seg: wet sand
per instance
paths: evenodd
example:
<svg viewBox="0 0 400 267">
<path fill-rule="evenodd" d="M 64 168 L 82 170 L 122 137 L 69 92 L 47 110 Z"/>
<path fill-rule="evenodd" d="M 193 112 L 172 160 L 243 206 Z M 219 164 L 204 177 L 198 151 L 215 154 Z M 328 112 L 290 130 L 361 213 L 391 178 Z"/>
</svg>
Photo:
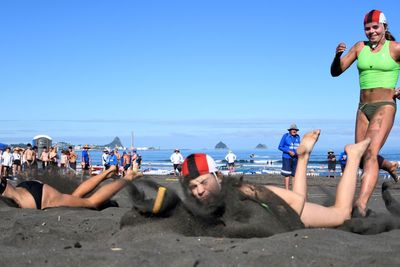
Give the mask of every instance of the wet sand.
<svg viewBox="0 0 400 267">
<path fill-rule="evenodd" d="M 373 235 L 362 235 L 335 229 L 307 229 L 279 234 L 266 238 L 253 238 L 247 239 L 203 237 L 187 237 L 164 228 L 158 222 L 131 227 L 120 228 L 121 217 L 133 206 L 126 188 L 113 197 L 121 206 L 117 208 L 108 208 L 101 211 L 73 208 L 55 208 L 42 211 L 38 210 L 20 209 L 9 207 L 0 201 L 0 266 L 268 266 L 352 266 L 356 265 L 377 266 L 400 266 L 400 229 Z M 309 201 L 330 205 L 332 201 L 338 180 L 324 177 L 309 177 Z M 245 181 L 282 185 L 282 178 L 270 175 L 245 175 Z M 381 198 L 379 183 L 368 207 L 382 214 L 388 213 Z M 160 176 L 158 177 L 143 177 L 143 179 L 153 179 L 158 182 L 176 190 L 180 194 L 177 178 L 170 176 Z M 399 186 L 392 191 L 395 198 L 400 200 Z"/>
</svg>

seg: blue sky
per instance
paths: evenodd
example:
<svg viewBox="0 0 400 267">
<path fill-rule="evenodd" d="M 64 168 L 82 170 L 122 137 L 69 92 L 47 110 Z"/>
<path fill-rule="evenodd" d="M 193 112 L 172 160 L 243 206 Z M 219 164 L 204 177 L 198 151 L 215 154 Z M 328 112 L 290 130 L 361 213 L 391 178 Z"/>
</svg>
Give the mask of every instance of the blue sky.
<svg viewBox="0 0 400 267">
<path fill-rule="evenodd" d="M 183 1 L 163 1 L 39 0 L 35 1 L 1 0 L 0 5 L 0 90 L 1 94 L 0 143 L 28 142 L 37 134 L 48 134 L 56 141 L 105 144 L 118 135 L 126 145 L 130 144 L 131 131 L 135 132 L 135 146 L 146 146 L 196 148 L 211 148 L 221 140 L 233 148 L 251 148 L 262 142 L 273 150 L 278 144 L 281 136 L 292 122 L 296 122 L 302 133 L 313 128 L 322 128 L 319 148 L 342 148 L 344 144 L 353 142 L 355 116 L 359 92 L 357 71 L 354 65 L 339 78 L 332 78 L 328 71 L 338 42 L 345 42 L 349 47 L 358 41 L 365 39 L 362 22 L 364 14 L 372 9 L 380 9 L 386 14 L 392 34 L 400 39 L 400 18 L 397 13 L 398 1 L 291 1 Z M 397 148 L 400 135 L 399 121 L 397 119 L 385 148 Z"/>
</svg>

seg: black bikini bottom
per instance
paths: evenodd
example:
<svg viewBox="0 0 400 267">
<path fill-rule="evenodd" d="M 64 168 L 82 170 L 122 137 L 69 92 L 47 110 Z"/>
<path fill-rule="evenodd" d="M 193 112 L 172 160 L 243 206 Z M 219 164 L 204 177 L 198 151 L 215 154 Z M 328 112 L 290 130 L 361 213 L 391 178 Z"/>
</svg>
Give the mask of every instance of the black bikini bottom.
<svg viewBox="0 0 400 267">
<path fill-rule="evenodd" d="M 41 209 L 42 196 L 43 192 L 43 185 L 41 182 L 37 181 L 25 181 L 18 184 L 17 187 L 21 187 L 26 189 L 33 197 L 35 201 L 37 210 L 38 209 Z"/>
</svg>

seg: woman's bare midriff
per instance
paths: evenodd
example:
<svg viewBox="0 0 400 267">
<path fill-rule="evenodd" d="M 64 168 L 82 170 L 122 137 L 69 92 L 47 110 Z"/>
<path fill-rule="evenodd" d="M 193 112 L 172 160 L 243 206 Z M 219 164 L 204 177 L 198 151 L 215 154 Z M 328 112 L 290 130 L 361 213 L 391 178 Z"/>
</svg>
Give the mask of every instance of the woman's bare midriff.
<svg viewBox="0 0 400 267">
<path fill-rule="evenodd" d="M 383 101 L 388 102 L 393 101 L 394 103 L 394 95 L 395 91 L 394 89 L 384 88 L 376 88 L 372 89 L 366 89 L 360 90 L 360 103 L 368 103 L 381 102 Z"/>
</svg>

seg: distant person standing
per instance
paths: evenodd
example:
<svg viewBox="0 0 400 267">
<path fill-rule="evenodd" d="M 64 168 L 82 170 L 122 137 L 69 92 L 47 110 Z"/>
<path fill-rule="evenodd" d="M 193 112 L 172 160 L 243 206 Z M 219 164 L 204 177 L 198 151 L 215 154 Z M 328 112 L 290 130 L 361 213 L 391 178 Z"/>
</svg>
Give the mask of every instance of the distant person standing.
<svg viewBox="0 0 400 267">
<path fill-rule="evenodd" d="M 135 148 L 132 149 L 131 158 L 131 164 L 134 165 L 135 163 L 136 161 L 137 163 L 138 156 L 137 149 Z"/>
<path fill-rule="evenodd" d="M 63 149 L 61 152 L 60 163 L 60 167 L 64 172 L 67 169 L 68 165 L 68 151 L 67 151 Z"/>
<path fill-rule="evenodd" d="M 229 170 L 229 172 L 233 172 L 235 167 L 235 162 L 237 157 L 236 156 L 233 152 L 232 150 L 229 150 L 226 156 L 225 155 L 225 159 L 227 162 L 227 166 Z"/>
<path fill-rule="evenodd" d="M 181 154 L 179 149 L 175 149 L 173 154 L 170 157 L 170 161 L 172 162 L 174 171 L 174 175 L 181 175 L 182 164 L 184 160 L 182 154 Z"/>
<path fill-rule="evenodd" d="M 118 170 L 118 165 L 119 161 L 117 155 L 116 156 L 115 151 L 111 150 L 110 153 L 108 160 L 108 165 L 111 166 L 115 166 L 117 167 L 116 169 Z"/>
<path fill-rule="evenodd" d="M 49 154 L 50 160 L 49 158 L 49 163 L 51 167 L 57 167 L 58 165 L 58 156 L 56 147 L 50 147 Z"/>
<path fill-rule="evenodd" d="M 329 150 L 328 153 L 327 159 L 328 161 L 328 165 L 329 177 L 334 178 L 335 178 L 336 170 L 336 155 L 335 155 L 333 150 Z"/>
<path fill-rule="evenodd" d="M 68 151 L 69 152 L 68 157 L 69 167 L 76 171 L 76 167 L 77 157 L 78 157 L 74 150 L 72 146 L 69 146 Z"/>
<path fill-rule="evenodd" d="M 123 153 L 122 160 L 121 158 L 122 164 L 121 164 L 123 167 L 123 175 L 125 175 L 125 173 L 132 165 L 131 166 L 132 159 L 131 152 L 128 152 L 128 154 L 125 150 Z"/>
<path fill-rule="evenodd" d="M 3 152 L 1 157 L 2 161 L 2 168 L 1 172 L 4 178 L 5 177 L 9 177 L 10 175 L 11 170 L 13 162 L 13 158 L 10 147 L 7 147 L 5 151 Z"/>
<path fill-rule="evenodd" d="M 102 163 L 104 170 L 107 170 L 109 167 L 109 163 L 108 165 L 109 159 L 109 152 L 107 148 L 105 148 L 103 149 L 102 158 Z"/>
<path fill-rule="evenodd" d="M 42 152 L 40 156 L 40 159 L 42 163 L 42 168 L 44 171 L 47 167 L 50 159 L 49 151 L 48 153 L 47 148 L 45 145 L 42 149 Z"/>
<path fill-rule="evenodd" d="M 121 157 L 122 157 L 118 150 L 118 148 L 115 148 L 114 153 L 116 155 L 118 163 L 122 162 L 121 161 Z"/>
<path fill-rule="evenodd" d="M 83 148 L 81 162 L 82 170 L 85 172 L 89 172 L 90 174 L 90 160 L 91 162 L 89 151 L 89 145 L 86 144 Z"/>
<path fill-rule="evenodd" d="M 288 127 L 288 132 L 283 135 L 279 145 L 278 149 L 283 152 L 282 155 L 282 168 L 281 173 L 284 177 L 285 189 L 289 190 L 289 187 L 291 178 L 295 176 L 296 169 L 297 165 L 297 149 L 300 143 L 300 137 L 298 134 L 299 129 L 296 124 L 291 124 L 289 128 Z"/>
<path fill-rule="evenodd" d="M 13 159 L 13 165 L 12 172 L 14 177 L 20 174 L 22 170 L 22 165 L 21 167 L 22 162 L 21 149 L 19 148 L 14 148 L 13 151 L 13 155 L 12 153 Z"/>
<path fill-rule="evenodd" d="M 36 153 L 33 149 L 31 144 L 29 142 L 27 145 L 27 148 L 24 153 L 24 157 L 26 161 L 25 160 L 26 168 L 27 169 L 31 169 L 33 166 L 36 160 Z"/>
<path fill-rule="evenodd" d="M 339 159 L 341 167 L 341 171 L 343 174 L 347 161 L 347 155 L 346 151 L 344 151 L 340 154 Z"/>
</svg>

